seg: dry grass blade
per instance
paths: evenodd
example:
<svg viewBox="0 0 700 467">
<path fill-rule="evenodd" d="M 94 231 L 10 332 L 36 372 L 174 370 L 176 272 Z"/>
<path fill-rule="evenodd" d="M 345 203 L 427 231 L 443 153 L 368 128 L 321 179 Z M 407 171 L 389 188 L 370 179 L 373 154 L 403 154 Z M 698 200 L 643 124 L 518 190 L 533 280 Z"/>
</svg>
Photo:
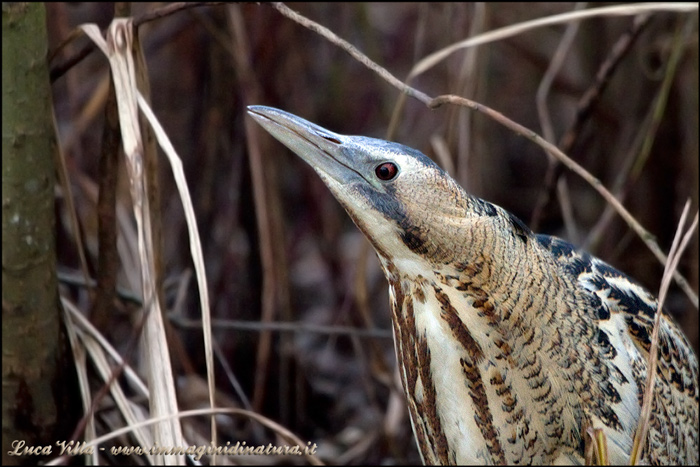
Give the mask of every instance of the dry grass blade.
<svg viewBox="0 0 700 467">
<path fill-rule="evenodd" d="M 99 373 L 104 383 L 110 385 L 109 391 L 119 411 L 129 426 L 135 426 L 144 420 L 134 404 L 114 378 L 114 372 L 121 370 L 108 362 L 111 358 L 120 366 L 124 365 L 124 374 L 131 385 L 142 396 L 148 398 L 149 392 L 145 385 L 136 374 L 133 369 L 127 366 L 120 355 L 80 312 L 72 303 L 64 299 L 63 303 L 66 312 L 65 317 L 76 337 L 74 348 L 89 355 L 92 363 Z M 153 437 L 149 431 L 140 428 L 133 431 L 135 438 L 143 447 L 153 445 Z M 90 416 L 87 427 L 88 431 L 94 424 L 94 413 L 89 409 L 85 411 Z M 83 397 L 89 398 L 89 388 L 84 388 Z M 86 436 L 87 441 L 95 439 L 94 429 L 91 436 Z M 148 455 L 150 462 L 156 462 L 156 459 Z"/>
<path fill-rule="evenodd" d="M 608 457 L 607 440 L 605 433 L 602 429 L 595 429 L 595 444 L 597 447 L 597 451 L 598 455 L 597 459 L 598 465 L 611 465 Z"/>
<path fill-rule="evenodd" d="M 640 462 L 648 431 L 651 413 L 658 356 L 658 337 L 663 305 L 671 282 L 672 274 L 676 269 L 683 252 L 688 244 L 698 224 L 699 213 L 696 212 L 694 219 L 687 231 L 683 235 L 683 230 L 690 207 L 690 200 L 685 205 L 681 216 L 673 243 L 669 253 L 660 288 L 651 342 L 647 372 L 647 378 L 644 393 L 644 400 L 630 458 L 630 465 L 636 465 Z"/>
<path fill-rule="evenodd" d="M 183 206 L 187 223 L 190 242 L 190 249 L 195 269 L 200 299 L 200 305 L 202 312 L 203 335 L 204 339 L 210 402 L 210 406 L 214 409 L 215 382 L 214 377 L 215 373 L 213 359 L 213 347 L 211 331 L 211 317 L 205 266 L 196 219 L 192 202 L 183 168 L 182 162 L 163 129 L 144 98 L 139 93 L 138 98 L 139 107 L 150 123 L 154 131 L 159 144 L 166 155 L 170 163 Z M 215 420 L 213 417 L 212 436 L 216 438 Z"/>
<path fill-rule="evenodd" d="M 131 366 L 126 363 L 121 355 L 78 309 L 71 303 L 64 299 L 63 303 L 66 305 L 66 310 L 71 321 L 70 322 L 96 342 L 107 354 L 111 358 L 119 365 L 124 365 L 124 376 L 131 386 L 131 390 L 136 392 L 141 396 L 147 397 L 149 392 L 147 387 Z"/>
<path fill-rule="evenodd" d="M 83 407 L 83 412 L 88 415 L 91 406 L 90 387 L 88 375 L 86 356 L 86 349 L 81 343 L 81 338 L 78 334 L 76 326 L 69 324 L 72 320 L 71 315 L 80 315 L 79 310 L 75 309 L 71 302 L 62 297 L 61 301 L 63 309 L 64 319 L 67 324 L 66 329 L 74 359 Z M 90 415 L 85 426 L 84 434 L 85 440 L 89 441 L 96 438 L 96 434 L 94 418 Z M 93 452 L 90 462 L 96 466 L 99 461 L 97 454 Z"/>
<path fill-rule="evenodd" d="M 598 465 L 605 466 L 610 465 L 607 446 L 607 438 L 604 431 L 599 428 L 595 429 L 591 426 L 588 426 L 585 431 L 585 444 L 584 455 L 585 465 Z"/>
<path fill-rule="evenodd" d="M 83 29 L 105 54 L 109 60 L 115 87 L 123 147 L 127 162 L 127 167 L 131 183 L 131 190 L 134 214 L 137 223 L 139 254 L 141 266 L 143 300 L 147 315 L 144 334 L 145 357 L 149 364 L 150 401 L 152 413 L 157 416 L 177 413 L 177 403 L 174 381 L 159 299 L 156 289 L 156 272 L 149 203 L 149 199 L 146 195 L 146 180 L 144 176 L 143 145 L 138 115 L 136 69 L 132 48 L 133 34 L 131 19 L 117 19 L 108 27 L 107 40 L 103 39 L 96 25 L 84 25 Z M 155 441 L 162 445 L 182 445 L 183 439 L 180 424 L 173 420 L 169 423 L 163 423 L 155 425 Z M 161 457 L 157 462 L 176 463 L 184 460 L 176 456 Z"/>
</svg>

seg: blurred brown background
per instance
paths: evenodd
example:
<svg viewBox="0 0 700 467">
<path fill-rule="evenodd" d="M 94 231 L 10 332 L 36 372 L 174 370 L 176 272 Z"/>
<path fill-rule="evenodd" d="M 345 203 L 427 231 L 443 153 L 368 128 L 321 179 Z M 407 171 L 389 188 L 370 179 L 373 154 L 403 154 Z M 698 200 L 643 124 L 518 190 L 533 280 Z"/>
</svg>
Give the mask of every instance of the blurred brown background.
<svg viewBox="0 0 700 467">
<path fill-rule="evenodd" d="M 153 108 L 183 161 L 201 235 L 214 317 L 220 321 L 214 334 L 229 370 L 217 362 L 217 383 L 226 404 L 252 408 L 319 446 L 319 455 L 329 463 L 420 462 L 393 372 L 395 364 L 385 281 L 363 237 L 310 168 L 253 124 L 247 134 L 245 105 L 262 104 L 284 109 L 339 133 L 385 137 L 399 92 L 335 45 L 264 4 L 206 6 L 183 10 L 142 25 L 139 30 L 149 71 Z M 546 99 L 557 142 L 577 117 L 577 106 L 621 38 L 630 37 L 630 48 L 618 61 L 599 100 L 584 119 L 568 154 L 611 189 L 618 185 L 624 204 L 668 252 L 684 202 L 690 197 L 693 213 L 698 207 L 698 65 L 697 14 L 654 13 L 635 36 L 628 36 L 634 17 L 593 18 L 582 21 Z M 467 190 L 514 213 L 539 232 L 561 236 L 582 246 L 593 229 L 602 234 L 587 248 L 657 293 L 664 268 L 618 215 L 600 227 L 605 201 L 579 178 L 564 170 L 575 228 L 566 228 L 558 200 L 549 201 L 533 223 L 533 213 L 546 183 L 548 159 L 541 149 L 479 113 L 447 106 L 432 110 L 409 98 L 392 139 L 421 150 L 449 170 Z M 427 4 L 316 3 L 287 5 L 345 39 L 402 81 L 424 56 L 480 32 L 572 10 L 575 4 Z M 540 28 L 454 54 L 410 83 L 431 96 L 451 93 L 469 97 L 542 134 L 536 103 L 536 92 L 569 24 Z M 108 65 L 103 55 L 95 51 L 52 82 L 58 127 L 92 267 L 96 267 L 96 194 Z M 181 407 L 190 408 L 207 401 L 189 385 L 204 373 L 202 330 L 188 325 L 200 319 L 196 285 L 189 275 L 192 271 L 187 230 L 171 172 L 164 157 L 160 166 L 166 301 L 180 345 L 173 347 L 175 371 L 182 376 Z M 105 29 L 114 15 L 114 3 L 48 3 L 51 48 L 62 42 L 76 25 L 91 21 Z M 675 284 L 666 305 L 698 349 L 698 312 Z M 59 264 L 66 275 L 78 270 L 78 261 L 64 203 L 59 200 Z M 110 317 L 108 338 L 119 347 L 134 333 L 134 305 L 123 299 Z M 272 435 L 242 417 L 222 426 L 224 440 L 246 440 L 248 444 L 275 443 Z M 678 268 L 698 292 L 698 233 Z M 71 44 L 51 62 L 54 67 L 89 43 L 85 36 Z M 133 3 L 134 18 L 162 8 L 164 4 Z M 128 187 L 122 166 L 119 202 L 130 213 Z M 681 47 L 678 64 L 670 73 L 667 66 L 674 47 Z M 64 286 L 79 304 L 86 297 L 79 288 Z M 124 288 L 132 271 L 123 264 L 118 285 Z M 657 105 L 665 78 L 671 81 L 666 101 Z M 290 323 L 286 328 L 263 328 L 261 321 Z M 691 36 L 681 36 L 686 21 L 692 21 Z M 261 154 L 248 151 L 253 138 Z M 234 389 L 233 374 L 246 398 Z M 437 155 L 443 147 L 450 161 Z M 639 157 L 649 143 L 648 158 Z"/>
</svg>

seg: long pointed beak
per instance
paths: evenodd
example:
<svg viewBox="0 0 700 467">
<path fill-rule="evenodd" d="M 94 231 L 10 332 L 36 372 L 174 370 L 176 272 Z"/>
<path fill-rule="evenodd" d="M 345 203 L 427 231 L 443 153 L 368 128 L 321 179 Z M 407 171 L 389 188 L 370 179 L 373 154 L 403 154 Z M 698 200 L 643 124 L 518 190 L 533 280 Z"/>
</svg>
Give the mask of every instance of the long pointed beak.
<svg viewBox="0 0 700 467">
<path fill-rule="evenodd" d="M 343 145 L 349 137 L 334 133 L 299 117 L 281 110 L 264 106 L 248 106 L 248 113 L 265 129 L 274 137 L 311 165 L 324 179 L 328 177 L 340 183 L 347 183 L 359 175 L 358 171 L 352 167 L 352 160 L 344 154 Z"/>
</svg>

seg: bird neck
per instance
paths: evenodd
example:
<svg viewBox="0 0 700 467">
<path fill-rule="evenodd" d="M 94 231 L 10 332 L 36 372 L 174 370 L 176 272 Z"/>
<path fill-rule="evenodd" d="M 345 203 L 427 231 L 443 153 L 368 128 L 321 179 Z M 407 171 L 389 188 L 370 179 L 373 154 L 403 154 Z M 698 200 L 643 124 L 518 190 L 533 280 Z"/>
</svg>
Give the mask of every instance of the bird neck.
<svg viewBox="0 0 700 467">
<path fill-rule="evenodd" d="M 542 330 L 557 328 L 553 323 L 563 323 L 574 328 L 578 327 L 582 317 L 578 316 L 578 310 L 568 305 L 576 302 L 576 297 L 569 296 L 577 290 L 574 285 L 564 283 L 570 280 L 569 276 L 554 273 L 559 267 L 552 255 L 541 245 L 534 234 L 517 218 L 503 209 L 495 207 L 495 213 L 467 218 L 462 228 L 463 246 L 459 249 L 459 259 L 448 264 L 438 265 L 432 270 L 439 286 L 455 303 L 461 318 L 468 328 L 473 329 L 478 342 L 484 342 L 484 352 L 490 346 L 495 352 L 503 350 L 492 346 L 500 339 L 508 344 L 521 360 L 532 359 L 542 346 L 557 346 L 561 338 L 558 330 L 546 334 Z M 530 345 L 533 339 L 541 341 L 537 346 Z"/>
<path fill-rule="evenodd" d="M 464 455 L 471 459 L 468 451 L 481 452 L 488 450 L 493 459 L 507 460 L 502 447 L 490 443 L 497 438 L 493 423 L 472 425 L 476 415 L 481 421 L 503 416 L 513 421 L 513 433 L 545 451 L 562 437 L 569 450 L 577 449 L 580 438 L 580 408 L 568 388 L 572 383 L 562 380 L 563 373 L 556 367 L 578 364 L 561 360 L 552 365 L 545 364 L 548 358 L 577 359 L 577 348 L 563 349 L 562 333 L 577 326 L 576 312 L 570 309 L 571 297 L 562 296 L 573 288 L 561 286 L 562 278 L 551 274 L 555 267 L 533 234 L 514 217 L 501 209 L 493 207 L 489 214 L 466 216 L 459 230 L 459 241 L 450 241 L 450 230 L 441 237 L 433 235 L 434 243 L 420 246 L 426 250 L 442 252 L 437 258 L 417 255 L 410 257 L 380 258 L 390 285 L 395 341 L 398 358 L 404 369 L 415 366 L 422 369 L 422 373 L 403 372 L 404 384 L 410 404 L 421 404 L 429 395 L 436 406 L 466 396 L 471 408 L 463 412 L 445 407 L 444 436 L 463 440 L 462 426 L 481 434 L 473 439 L 493 440 L 483 445 L 466 446 Z M 503 408 L 492 412 L 486 400 L 495 395 Z M 524 414 L 558 414 L 554 421 L 542 417 L 527 420 Z M 555 459 L 544 456 L 538 462 L 551 462 Z"/>
</svg>

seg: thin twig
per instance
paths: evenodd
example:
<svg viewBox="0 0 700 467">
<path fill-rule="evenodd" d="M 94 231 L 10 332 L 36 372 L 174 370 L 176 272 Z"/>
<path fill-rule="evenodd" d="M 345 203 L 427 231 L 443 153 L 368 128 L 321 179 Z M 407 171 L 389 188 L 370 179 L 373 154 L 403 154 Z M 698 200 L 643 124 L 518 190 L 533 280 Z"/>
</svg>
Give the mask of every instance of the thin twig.
<svg viewBox="0 0 700 467">
<path fill-rule="evenodd" d="M 552 83 L 560 70 L 578 33 L 580 22 L 569 23 L 541 81 L 536 94 L 536 105 L 544 139 L 554 143 L 556 139 L 547 102 Z M 577 245 L 578 233 L 573 215 L 566 216 L 567 212 L 572 215 L 573 209 L 571 205 L 565 204 L 569 201 L 568 186 L 563 180 L 556 184 L 560 194 L 559 199 L 566 228 L 569 233 L 569 239 Z M 555 157 L 548 156 L 548 174 L 556 164 Z M 588 4 L 580 2 L 575 5 L 576 12 L 582 10 Z M 532 229 L 537 230 L 537 225 L 531 225 Z"/>
<path fill-rule="evenodd" d="M 391 329 L 357 328 L 359 327 L 332 325 L 334 326 L 320 325 L 301 322 L 288 322 L 270 321 L 266 322 L 254 321 L 219 319 L 212 319 L 212 327 L 218 329 L 231 329 L 239 331 L 262 332 L 272 332 L 315 333 L 320 334 L 331 335 L 354 336 L 362 338 L 372 338 L 391 339 L 393 335 Z M 177 316 L 170 316 L 171 321 L 177 326 L 185 328 L 194 328 L 198 329 L 202 327 L 202 323 L 198 320 L 188 319 Z"/>
<path fill-rule="evenodd" d="M 246 119 L 244 124 L 249 157 L 255 212 L 258 230 L 262 268 L 261 322 L 269 322 L 275 320 L 277 309 L 277 300 L 279 296 L 279 289 L 276 272 L 278 260 L 276 256 L 273 237 L 273 229 L 277 228 L 278 223 L 271 208 L 270 192 L 266 188 L 275 184 L 273 171 L 266 169 L 266 153 L 260 149 L 258 128 L 250 119 Z M 241 82 L 245 104 L 256 102 L 261 94 L 250 63 L 250 49 L 245 32 L 242 16 L 233 7 L 229 10 L 234 58 L 237 73 Z M 262 332 L 258 344 L 252 406 L 257 411 L 261 411 L 265 395 L 266 382 L 272 353 L 272 335 L 268 332 Z"/>
<path fill-rule="evenodd" d="M 625 185 L 629 186 L 637 178 L 639 173 L 646 163 L 648 159 L 666 108 L 674 80 L 677 75 L 677 70 L 686 47 L 683 46 L 691 36 L 696 26 L 696 20 L 689 17 L 683 26 L 677 30 L 674 38 L 673 45 L 664 74 L 664 79 L 651 106 L 651 121 L 641 128 L 642 147 L 638 149 L 628 161 L 618 175 L 613 188 L 617 196 L 623 199 L 626 192 Z M 609 207 L 607 207 L 596 224 L 590 231 L 583 247 L 590 248 L 598 242 L 603 235 L 607 226 L 612 218 Z M 626 185 L 624 179 L 628 179 Z"/>
<path fill-rule="evenodd" d="M 650 348 L 647 369 L 647 375 L 642 406 L 637 429 L 630 458 L 630 465 L 637 465 L 641 458 L 648 432 L 654 396 L 654 387 L 658 357 L 658 350 L 659 330 L 661 323 L 663 305 L 671 282 L 672 272 L 676 270 L 680 259 L 698 224 L 698 216 L 697 212 L 691 225 L 683 236 L 683 229 L 690 207 L 690 200 L 688 200 L 684 207 L 669 254 L 660 288 Z"/>
<path fill-rule="evenodd" d="M 386 81 L 407 95 L 413 97 L 427 105 L 432 100 L 429 96 L 422 92 L 407 85 L 395 77 L 385 69 L 370 59 L 351 44 L 338 36 L 327 28 L 297 13 L 282 3 L 272 3 L 273 7 L 282 14 L 303 26 L 317 33 L 325 38 L 345 51 L 362 64 L 378 74 Z"/>
<path fill-rule="evenodd" d="M 647 231 L 607 189 L 603 186 L 602 182 L 587 171 L 581 166 L 562 152 L 554 145 L 546 141 L 535 132 L 507 118 L 500 113 L 486 106 L 462 97 L 451 95 L 443 95 L 435 98 L 430 104 L 430 108 L 435 108 L 447 103 L 466 106 L 484 114 L 520 135 L 526 137 L 540 146 L 592 186 L 620 215 L 625 221 L 637 234 L 662 264 L 666 263 L 667 258 L 653 238 L 652 234 Z M 696 308 L 698 307 L 698 298 L 682 275 L 674 270 L 674 278 L 679 285 L 686 293 Z"/>
<path fill-rule="evenodd" d="M 91 313 L 92 320 L 101 332 L 106 332 L 111 314 L 110 311 L 116 295 L 117 274 L 119 266 L 117 244 L 116 199 L 119 157 L 119 151 L 121 136 L 118 119 L 116 96 L 110 80 L 108 97 L 105 105 L 101 152 L 99 162 L 99 173 L 98 182 L 100 187 L 99 192 L 97 209 L 98 223 L 98 267 L 96 271 L 97 289 Z"/>
<path fill-rule="evenodd" d="M 473 121 L 473 113 L 465 109 L 455 108 L 452 117 L 456 117 L 456 124 L 449 124 L 447 128 L 455 130 L 456 144 L 452 144 L 453 140 L 448 133 L 447 139 L 452 147 L 456 147 L 456 159 L 453 163 L 455 170 L 451 174 L 466 188 L 472 188 L 469 184 L 469 170 L 472 151 Z M 483 62 L 484 52 L 475 47 L 470 49 L 464 54 L 456 88 L 460 94 L 469 97 L 476 97 L 478 89 L 483 87 L 483 80 L 479 79 L 477 72 L 484 72 L 485 67 L 479 67 L 479 60 Z M 487 22 L 487 2 L 475 2 L 473 8 L 473 16 L 469 26 L 469 35 L 474 36 L 482 33 Z M 446 122 L 455 122 L 453 118 L 448 117 Z"/>
<path fill-rule="evenodd" d="M 578 32 L 580 24 L 579 22 L 571 22 L 568 25 L 542 78 L 536 94 L 536 105 L 537 109 L 543 136 L 546 140 L 554 143 L 556 138 L 551 119 L 550 113 L 547 107 L 547 98 L 551 89 L 551 86 L 569 54 L 569 51 Z M 583 2 L 580 2 L 575 5 L 575 10 L 579 11 L 587 5 Z"/>
<path fill-rule="evenodd" d="M 408 81 L 430 69 L 456 51 L 466 48 L 493 42 L 517 35 L 535 29 L 556 24 L 566 23 L 601 16 L 628 16 L 641 14 L 646 12 L 661 11 L 690 12 L 698 10 L 698 5 L 691 3 L 649 3 L 637 4 L 616 5 L 571 12 L 539 18 L 494 30 L 465 40 L 442 49 L 424 58 L 414 66 L 408 77 Z"/>
<path fill-rule="evenodd" d="M 183 10 L 205 6 L 215 6 L 226 5 L 228 2 L 174 2 L 143 14 L 134 18 L 133 23 L 136 28 L 148 22 L 163 18 L 179 12 Z"/>
<path fill-rule="evenodd" d="M 136 29 L 141 25 L 151 21 L 172 15 L 183 10 L 204 6 L 210 6 L 225 5 L 227 2 L 175 2 L 148 12 L 133 18 L 133 24 Z M 75 53 L 71 55 L 62 62 L 51 67 L 50 72 L 50 82 L 53 83 L 61 77 L 72 68 L 93 52 L 96 48 L 92 40 Z M 83 31 L 79 28 L 76 28 L 54 49 L 48 52 L 48 60 L 51 64 L 54 60 L 65 47 L 83 35 Z"/>
<path fill-rule="evenodd" d="M 602 94 L 607 87 L 614 72 L 632 46 L 634 42 L 651 18 L 651 14 L 645 14 L 635 17 L 631 28 L 622 35 L 612 47 L 610 52 L 597 71 L 593 82 L 580 99 L 577 106 L 576 114 L 573 121 L 560 140 L 558 146 L 565 153 L 569 153 L 584 124 L 599 101 Z M 555 189 L 555 180 L 560 177 L 563 167 L 550 157 L 544 185 L 533 210 L 529 225 L 533 230 L 537 230 L 542 214 L 553 194 Z"/>
<path fill-rule="evenodd" d="M 431 99 L 424 93 L 402 82 L 376 64 L 350 44 L 326 28 L 291 10 L 283 4 L 274 3 L 275 8 L 289 18 L 323 36 L 360 61 L 402 92 L 403 95 L 412 96 L 432 108 L 436 108 L 447 103 L 465 106 L 485 114 L 515 132 L 530 139 L 558 159 L 568 168 L 576 173 L 593 187 L 620 215 L 623 219 L 637 234 L 662 264 L 666 263 L 666 257 L 650 233 L 645 229 L 603 185 L 603 183 L 553 145 L 532 131 L 508 119 L 500 113 L 474 101 L 454 95 L 444 95 Z M 680 11 L 688 11 L 697 10 L 697 5 L 681 4 L 651 4 L 647 5 L 630 5 L 622 7 L 599 9 L 611 14 L 628 15 L 658 9 Z M 699 308 L 698 297 L 681 274 L 676 270 L 673 277 L 690 299 L 695 308 Z M 602 13 L 598 11 L 593 13 L 575 12 L 581 18 L 599 15 Z M 415 66 L 409 78 L 418 74 L 419 65 Z M 469 39 L 463 43 L 461 48 L 474 44 Z M 550 24 L 545 21 L 536 22 L 536 24 Z M 444 54 L 443 58 L 450 54 Z"/>
</svg>

